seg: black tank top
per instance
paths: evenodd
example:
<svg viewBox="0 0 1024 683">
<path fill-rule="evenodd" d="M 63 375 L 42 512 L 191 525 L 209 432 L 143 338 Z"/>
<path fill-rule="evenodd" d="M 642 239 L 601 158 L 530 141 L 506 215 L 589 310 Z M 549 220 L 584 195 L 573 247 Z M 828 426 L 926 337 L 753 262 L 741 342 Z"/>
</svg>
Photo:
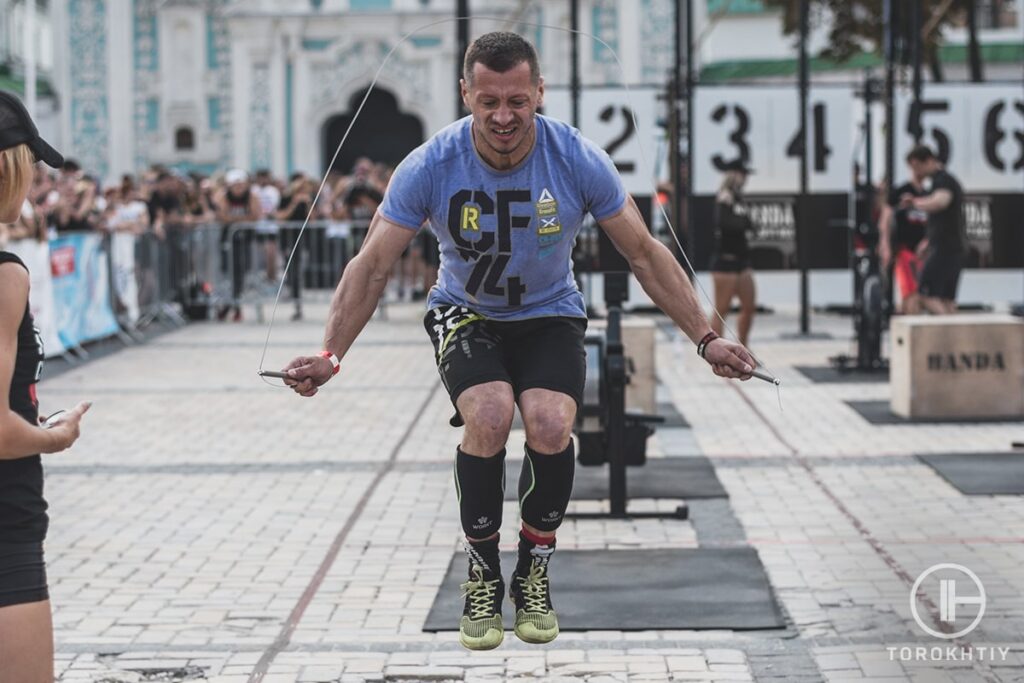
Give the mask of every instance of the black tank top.
<svg viewBox="0 0 1024 683">
<path fill-rule="evenodd" d="M 228 214 L 234 218 L 243 219 L 249 214 L 250 194 L 250 190 L 248 189 L 240 196 L 236 196 L 227 191 L 228 210 Z"/>
<path fill-rule="evenodd" d="M 18 543 L 41 542 L 45 537 L 48 525 L 47 504 L 43 496 L 43 473 L 40 455 L 33 455 L 12 460 L 0 460 L 0 543 Z M 31 424 L 38 425 L 38 404 L 36 396 L 36 387 L 42 368 L 44 355 L 40 337 L 26 301 L 26 308 L 18 329 L 17 348 L 9 395 L 10 408 Z M 12 262 L 24 267 L 24 263 L 14 254 L 0 251 L 0 264 Z"/>
<path fill-rule="evenodd" d="M 747 212 L 739 208 L 743 205 L 740 195 L 735 195 L 733 202 L 716 201 L 715 208 L 715 214 L 717 249 L 719 257 L 729 260 L 744 261 L 749 257 L 749 250 L 747 233 L 752 230 L 752 223 Z"/>
</svg>

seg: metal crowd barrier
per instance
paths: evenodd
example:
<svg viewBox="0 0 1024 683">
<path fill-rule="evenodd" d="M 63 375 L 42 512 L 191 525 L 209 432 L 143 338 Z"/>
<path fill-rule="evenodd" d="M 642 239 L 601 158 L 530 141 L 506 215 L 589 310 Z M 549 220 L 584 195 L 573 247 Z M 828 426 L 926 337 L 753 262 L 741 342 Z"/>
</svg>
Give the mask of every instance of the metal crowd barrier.
<svg viewBox="0 0 1024 683">
<path fill-rule="evenodd" d="M 116 234 L 105 238 L 105 248 L 110 254 L 111 303 L 120 324 L 128 336 L 141 339 L 140 330 L 154 321 L 176 326 L 189 321 L 225 316 L 233 307 L 254 306 L 259 322 L 264 320 L 264 308 L 275 299 L 285 267 L 301 231 L 301 240 L 286 274 L 281 298 L 282 306 L 293 305 L 296 317 L 301 316 L 302 302 L 310 293 L 329 300 L 350 260 L 358 253 L 369 229 L 367 222 L 345 221 L 310 221 L 304 228 L 301 222 L 262 221 L 253 223 L 166 224 L 163 236 L 150 232 L 134 236 L 134 251 L 127 251 Z M 124 298 L 138 297 L 137 310 Z M 377 313 L 387 315 L 383 299 Z M 127 285 L 135 280 L 137 294 Z"/>
<path fill-rule="evenodd" d="M 62 356 L 72 363 L 90 356 L 84 344 L 113 336 L 128 345 L 145 339 L 144 329 L 155 323 L 171 327 L 183 326 L 189 320 L 205 320 L 234 305 L 253 304 L 262 320 L 263 306 L 276 296 L 284 266 L 300 234 L 302 222 L 269 223 L 252 224 L 165 224 L 163 232 L 69 233 L 43 244 L 21 239 L 7 247 L 20 255 L 40 282 L 34 288 L 36 308 L 51 355 Z M 282 302 L 294 302 L 298 314 L 305 294 L 320 292 L 329 299 L 348 263 L 360 248 L 367 231 L 366 225 L 323 221 L 307 224 L 286 277 Z"/>
<path fill-rule="evenodd" d="M 319 291 L 329 295 L 337 286 L 346 266 L 358 252 L 367 233 L 368 225 L 345 221 L 310 221 L 302 232 L 302 222 L 262 221 L 256 223 L 240 222 L 220 227 L 221 274 L 218 300 L 220 307 L 250 305 L 255 307 L 259 322 L 264 321 L 264 307 L 276 297 L 285 266 L 291 257 L 282 294 L 282 303 L 290 303 L 294 308 L 293 317 L 300 317 L 304 292 Z M 301 230 L 301 241 L 292 254 Z"/>
</svg>

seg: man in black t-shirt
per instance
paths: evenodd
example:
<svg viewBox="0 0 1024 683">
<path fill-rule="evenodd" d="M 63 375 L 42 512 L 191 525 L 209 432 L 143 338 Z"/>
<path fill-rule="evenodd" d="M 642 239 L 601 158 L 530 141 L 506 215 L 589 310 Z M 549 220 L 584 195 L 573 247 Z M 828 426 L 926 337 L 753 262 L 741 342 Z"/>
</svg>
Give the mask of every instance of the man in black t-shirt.
<svg viewBox="0 0 1024 683">
<path fill-rule="evenodd" d="M 921 210 L 928 214 L 926 237 L 918 244 L 917 251 L 923 262 L 919 277 L 919 288 L 922 306 L 931 313 L 946 314 L 956 312 L 956 295 L 966 244 L 963 221 L 963 191 L 958 181 L 944 169 L 942 164 L 927 146 L 917 145 L 907 157 L 914 174 L 927 177 L 922 187 L 928 194 L 918 197 L 908 193 L 901 197 L 900 208 Z"/>
<path fill-rule="evenodd" d="M 915 314 L 922 312 L 918 289 L 918 278 L 920 263 L 916 250 L 924 238 L 928 221 L 928 213 L 912 207 L 901 207 L 901 198 L 905 195 L 920 197 L 928 194 L 924 188 L 926 176 L 920 174 L 920 168 L 915 169 L 908 155 L 907 160 L 912 175 L 908 181 L 888 192 L 887 202 L 883 205 L 878 221 L 879 236 L 878 253 L 883 269 L 887 270 L 892 261 L 894 279 L 900 294 L 900 313 Z"/>
</svg>

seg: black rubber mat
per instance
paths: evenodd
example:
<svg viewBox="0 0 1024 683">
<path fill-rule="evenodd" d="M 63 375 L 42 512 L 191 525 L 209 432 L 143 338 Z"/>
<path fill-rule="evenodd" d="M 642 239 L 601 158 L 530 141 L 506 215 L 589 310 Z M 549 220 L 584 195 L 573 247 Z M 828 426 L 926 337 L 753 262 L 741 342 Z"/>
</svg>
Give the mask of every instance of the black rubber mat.
<svg viewBox="0 0 1024 683">
<path fill-rule="evenodd" d="M 889 379 L 888 369 L 884 370 L 868 372 L 840 371 L 831 366 L 798 366 L 794 368 L 814 383 L 887 383 Z"/>
<path fill-rule="evenodd" d="M 557 550 L 551 561 L 550 570 L 553 601 L 562 631 L 614 630 L 619 631 L 702 629 L 750 630 L 783 628 L 785 623 L 768 579 L 757 553 L 753 548 L 698 548 L 692 549 L 612 550 Z M 461 550 L 453 558 L 424 626 L 424 631 L 457 631 L 463 606 L 460 584 L 467 579 L 467 559 Z M 501 561 L 506 581 L 515 564 L 514 553 L 503 553 Z M 511 604 L 506 600 L 503 607 L 506 628 L 511 629 L 515 617 Z"/>
<path fill-rule="evenodd" d="M 997 423 L 1024 423 L 1020 418 L 967 417 L 949 418 L 905 418 L 891 412 L 889 400 L 880 401 L 847 401 L 846 403 L 870 424 L 877 425 L 937 424 L 950 424 Z"/>
<path fill-rule="evenodd" d="M 629 499 L 676 499 L 717 498 L 727 497 L 727 493 L 718 478 L 710 461 L 704 456 L 648 458 L 645 465 L 628 467 L 626 476 Z M 576 464 L 572 500 L 609 500 L 609 477 L 607 465 L 596 467 L 584 467 Z M 505 500 L 516 500 L 518 495 L 518 482 L 521 471 L 521 460 L 507 462 Z"/>
<path fill-rule="evenodd" d="M 968 495 L 1024 495 L 1024 453 L 1016 452 L 981 452 L 975 453 L 922 454 L 916 455 L 920 460 L 927 464 L 959 491 Z"/>
<path fill-rule="evenodd" d="M 653 425 L 656 428 L 690 428 L 690 425 L 682 414 L 678 410 L 674 404 L 670 402 L 659 402 L 657 406 L 657 414 L 664 418 L 664 422 Z"/>
</svg>

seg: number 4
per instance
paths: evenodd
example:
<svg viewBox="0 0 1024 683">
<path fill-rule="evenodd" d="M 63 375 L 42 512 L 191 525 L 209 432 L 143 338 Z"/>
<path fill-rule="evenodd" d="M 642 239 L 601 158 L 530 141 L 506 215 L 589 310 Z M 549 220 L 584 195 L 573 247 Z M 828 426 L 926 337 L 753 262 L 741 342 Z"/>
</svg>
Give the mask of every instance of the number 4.
<svg viewBox="0 0 1024 683">
<path fill-rule="evenodd" d="M 814 171 L 819 173 L 827 171 L 827 158 L 832 155 L 832 148 L 827 145 L 826 106 L 824 103 L 816 103 L 813 108 Z M 786 151 L 786 156 L 797 158 L 801 156 L 803 148 L 803 140 L 802 131 L 798 129 L 788 145 Z"/>
</svg>

